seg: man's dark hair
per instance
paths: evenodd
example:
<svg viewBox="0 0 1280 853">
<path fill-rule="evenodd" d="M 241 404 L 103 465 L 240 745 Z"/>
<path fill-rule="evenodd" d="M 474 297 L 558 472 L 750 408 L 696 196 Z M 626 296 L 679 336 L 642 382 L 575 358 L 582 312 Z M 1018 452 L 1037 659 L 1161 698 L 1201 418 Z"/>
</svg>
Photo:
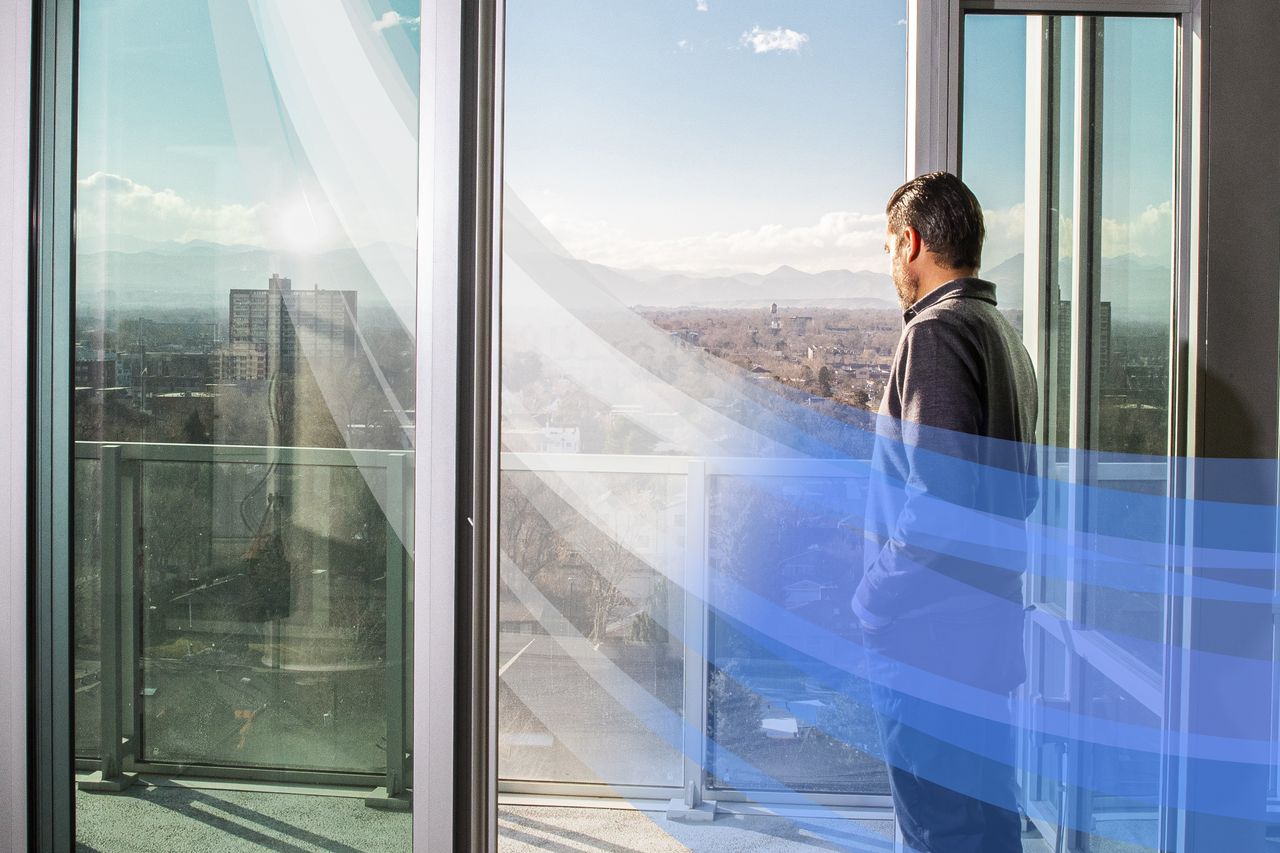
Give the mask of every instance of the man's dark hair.
<svg viewBox="0 0 1280 853">
<path fill-rule="evenodd" d="M 886 207 L 889 229 L 896 234 L 909 225 L 918 232 L 927 250 L 935 254 L 943 265 L 954 270 L 977 269 L 980 265 L 985 229 L 981 207 L 975 195 L 957 176 L 947 172 L 933 172 L 916 177 L 895 190 Z"/>
</svg>

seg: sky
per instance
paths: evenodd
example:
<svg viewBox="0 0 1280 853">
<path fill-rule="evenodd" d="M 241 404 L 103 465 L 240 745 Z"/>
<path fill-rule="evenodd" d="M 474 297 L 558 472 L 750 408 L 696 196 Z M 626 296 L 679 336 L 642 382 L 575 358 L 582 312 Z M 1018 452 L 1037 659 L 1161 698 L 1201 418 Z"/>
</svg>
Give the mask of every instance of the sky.
<svg viewBox="0 0 1280 853">
<path fill-rule="evenodd" d="M 889 194 L 905 177 L 906 10 L 904 0 L 768 0 L 655 0 L 641 4 L 627 0 L 514 0 L 507 13 L 506 182 L 570 250 L 622 267 L 660 266 L 689 269 L 750 268 L 761 272 L 784 263 L 813 268 L 861 267 L 883 264 L 883 206 Z"/>
<path fill-rule="evenodd" d="M 418 48 L 421 24 L 416 0 L 350 0 L 344 3 L 312 3 L 307 0 L 86 0 L 81 6 L 78 133 L 79 238 L 82 251 L 139 239 L 256 245 L 284 252 L 312 252 L 384 242 L 412 248 L 416 238 Z"/>
<path fill-rule="evenodd" d="M 1168 263 L 1171 256 L 1174 137 L 1175 28 L 1173 19 L 1112 18 L 1103 21 L 1102 79 L 1103 101 L 1102 208 L 1104 257 L 1132 254 Z M 962 175 L 988 209 L 989 257 L 994 262 L 1016 250 L 1021 238 L 1025 195 L 1027 23 L 1020 15 L 969 15 L 966 20 L 963 82 Z M 1058 91 L 1061 128 L 1059 181 L 1070 189 L 1074 175 L 1074 77 L 1077 30 L 1075 19 L 1067 18 L 1062 23 L 1061 83 Z M 1064 234 L 1070 235 L 1071 209 L 1062 210 Z M 1071 251 L 1069 238 L 1061 246 L 1064 256 Z M 1062 207 L 1070 208 L 1070 190 Z"/>
<path fill-rule="evenodd" d="M 704 273 L 771 270 L 785 263 L 803 269 L 888 269 L 883 250 L 883 201 L 905 177 L 906 0 L 508 0 L 506 17 L 504 175 L 507 186 L 573 254 L 621 268 L 662 268 Z M 382 242 L 411 247 L 415 239 L 417 66 L 423 31 L 417 0 L 345 0 L 341 5 L 303 0 L 85 0 L 81 12 L 78 167 L 81 249 L 127 248 L 145 240 L 205 240 L 305 253 Z M 1105 154 L 1113 164 L 1103 193 L 1107 251 L 1160 254 L 1168 226 L 1172 146 L 1172 24 L 1129 19 L 1107 27 Z M 965 86 L 965 173 L 988 210 L 990 264 L 1021 250 L 1026 28 L 1022 18 L 969 17 Z"/>
</svg>

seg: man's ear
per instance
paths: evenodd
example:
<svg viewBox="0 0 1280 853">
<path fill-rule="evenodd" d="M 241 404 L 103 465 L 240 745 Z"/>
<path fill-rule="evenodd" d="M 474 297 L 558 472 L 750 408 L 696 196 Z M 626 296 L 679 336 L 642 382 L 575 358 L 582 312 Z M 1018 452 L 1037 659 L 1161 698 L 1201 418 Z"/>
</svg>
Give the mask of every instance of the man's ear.
<svg viewBox="0 0 1280 853">
<path fill-rule="evenodd" d="M 914 262 L 921 255 L 924 250 L 923 242 L 918 231 L 913 227 L 907 226 L 904 232 L 904 238 L 909 242 L 907 257 L 907 262 Z"/>
</svg>

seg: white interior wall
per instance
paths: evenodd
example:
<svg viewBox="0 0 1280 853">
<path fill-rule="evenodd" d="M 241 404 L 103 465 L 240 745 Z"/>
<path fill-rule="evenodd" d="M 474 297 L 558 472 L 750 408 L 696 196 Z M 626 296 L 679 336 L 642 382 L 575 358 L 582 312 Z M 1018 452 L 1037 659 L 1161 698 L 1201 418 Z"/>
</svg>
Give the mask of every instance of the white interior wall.
<svg viewBox="0 0 1280 853">
<path fill-rule="evenodd" d="M 0 844 L 8 849 L 23 850 L 27 848 L 26 623 L 26 501 L 28 229 L 31 51 L 31 0 L 0 0 L 0 271 L 0 300 L 7 310 L 0 312 L 0 417 L 0 733 Z"/>
</svg>

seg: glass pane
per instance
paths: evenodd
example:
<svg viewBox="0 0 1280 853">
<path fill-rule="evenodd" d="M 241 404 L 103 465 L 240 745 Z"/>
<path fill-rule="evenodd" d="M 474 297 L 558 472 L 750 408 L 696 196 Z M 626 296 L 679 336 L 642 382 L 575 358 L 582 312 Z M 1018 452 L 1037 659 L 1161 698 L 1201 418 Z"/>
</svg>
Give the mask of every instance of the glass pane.
<svg viewBox="0 0 1280 853">
<path fill-rule="evenodd" d="M 410 756 L 411 538 L 416 343 L 414 339 L 420 13 L 417 0 L 314 5 L 276 2 L 93 2 L 79 6 L 75 415 L 76 748 L 80 763 L 77 827 L 82 844 L 97 850 L 130 850 L 153 825 L 215 849 L 275 846 L 349 850 L 406 850 L 411 844 L 407 786 Z M 297 786 L 295 794 L 211 794 L 204 782 L 228 779 Z M 144 781 L 182 776 L 184 794 L 136 783 L 122 800 L 93 793 L 129 784 L 134 773 Z M 305 797 L 306 785 L 341 785 L 346 797 Z"/>
<path fill-rule="evenodd" d="M 785 629 L 727 617 L 714 620 L 709 697 L 711 742 L 708 768 L 713 787 L 754 790 L 888 794 L 888 775 L 882 758 L 868 680 L 860 656 L 842 666 L 828 658 L 777 644 Z M 844 604 L 853 593 L 848 567 L 862 560 L 861 525 L 850 529 L 836 509 L 860 506 L 865 502 L 866 476 L 812 478 L 723 476 L 714 479 L 710 493 L 712 542 L 713 600 L 727 614 L 750 613 L 762 598 L 780 612 L 838 636 L 842 633 Z"/>
<path fill-rule="evenodd" d="M 1072 288 L 1075 150 L 1074 143 L 1076 19 L 1072 17 L 1038 17 L 970 14 L 965 17 L 962 177 L 983 203 L 987 232 L 981 275 L 996 284 L 999 303 L 1029 343 L 1040 340 L 1035 357 L 1042 389 L 1041 430 L 1051 448 L 1049 477 L 1065 480 L 1071 436 Z M 1027 580 L 1033 600 L 1067 610 L 1067 584 L 1062 572 L 1045 571 Z M 1040 506 L 1049 524 L 1066 524 L 1065 492 L 1046 490 Z M 1043 67 L 1028 80 L 1029 47 L 1037 44 Z M 1028 180 L 1038 181 L 1043 199 L 1026 199 Z M 1039 129 L 1039 140 L 1028 140 L 1028 109 L 1033 110 L 1031 127 Z M 1039 306 L 1039 316 L 1024 317 L 1025 305 Z M 1028 253 L 1028 222 L 1033 245 Z M 1032 179 L 1027 168 L 1040 173 Z"/>
<path fill-rule="evenodd" d="M 1159 542 L 1164 538 L 1163 501 L 1168 475 L 1163 463 L 1168 449 L 1171 312 L 1174 260 L 1173 198 L 1174 194 L 1176 27 L 1172 19 L 1106 18 L 1102 31 L 1101 223 L 1102 253 L 1098 331 L 1099 389 L 1098 435 L 1089 448 L 1100 452 L 1097 477 L 1104 485 L 1107 505 L 1096 509 L 1099 527 L 1120 516 L 1132 519 L 1126 535 Z M 1084 600 L 1086 623 L 1112 634 L 1116 641 L 1154 670 L 1162 667 L 1163 592 L 1127 589 L 1109 582 L 1107 567 L 1098 566 Z M 1140 478 L 1120 466 L 1119 462 L 1143 463 Z"/>
<path fill-rule="evenodd" d="M 379 504 L 386 494 L 385 470 L 303 465 L 147 462 L 141 467 L 142 534 L 141 709 L 142 740 L 148 761 L 384 773 L 387 715 L 385 676 L 388 548 L 387 526 Z M 287 510 L 268 495 L 288 495 L 288 526 L 274 521 Z"/>
<path fill-rule="evenodd" d="M 1104 559 L 1106 542 L 1161 543 L 1165 538 L 1170 332 L 1174 247 L 1176 23 L 1173 19 L 967 15 L 965 21 L 964 175 L 985 203 L 989 195 L 1024 208 L 1026 269 L 999 286 L 1039 297 L 1038 317 L 1026 316 L 1023 335 L 1037 344 L 1044 434 L 1053 446 L 1039 517 L 1047 532 L 1032 598 L 1055 618 L 1035 622 L 1028 684 L 1031 709 L 1024 743 L 1026 788 L 1031 815 L 1052 833 L 1064 806 L 1080 819 L 1078 842 L 1091 851 L 1153 849 L 1159 789 L 1158 768 L 1136 739 L 1122 748 L 1091 746 L 1091 734 L 1123 726 L 1156 732 L 1160 717 L 1142 703 L 1153 701 L 1147 679 L 1161 669 L 1165 608 L 1160 563 L 1140 566 L 1125 558 Z M 1001 207 L 988 204 L 989 235 L 994 220 L 998 246 Z M 1063 718 L 1080 727 L 1081 737 L 1064 736 Z M 1095 257 L 1076 257 L 1076 245 L 1095 246 Z M 1088 545 L 1063 548 L 1061 533 Z M 1143 677 L 1135 676 L 1134 658 L 1148 669 Z M 1087 397 L 1073 398 L 1073 386 L 1087 389 Z"/>
<path fill-rule="evenodd" d="M 1084 847 L 1091 853 L 1146 853 L 1160 849 L 1158 841 L 1161 797 L 1159 735 L 1162 728 L 1160 715 L 1140 703 L 1123 688 L 1092 667 L 1086 666 L 1083 671 L 1082 695 L 1088 701 L 1090 734 L 1085 734 L 1086 744 L 1091 736 L 1104 742 L 1085 750 L 1078 760 L 1089 762 L 1087 792 L 1080 792 L 1086 799 L 1090 824 L 1080 827 L 1088 833 Z M 1107 733 L 1121 730 L 1143 733 L 1131 736 L 1122 744 L 1108 743 Z"/>
<path fill-rule="evenodd" d="M 499 744 L 504 776 L 513 779 L 641 785 L 679 785 L 683 692 L 683 599 L 685 478 L 636 471 L 632 473 L 507 471 L 502 478 L 502 581 L 499 616 L 500 719 Z"/>
<path fill-rule="evenodd" d="M 1042 275 L 1049 279 L 1045 289 L 1044 338 L 1042 381 L 1049 385 L 1041 396 L 1045 403 L 1043 432 L 1052 448 L 1052 477 L 1056 482 L 1069 483 L 1072 409 L 1071 400 L 1071 375 L 1077 367 L 1072 335 L 1074 312 L 1072 269 L 1075 250 L 1073 235 L 1076 153 L 1074 138 L 1076 59 L 1078 31 L 1076 18 L 1050 18 L 1050 36 L 1057 67 L 1047 84 L 1057 98 L 1049 114 L 1046 130 L 1051 140 L 1049 169 L 1050 181 L 1049 239 L 1044 244 L 1053 261 L 1041 261 Z M 1068 612 L 1068 565 L 1050 565 L 1032 588 L 1039 587 L 1036 600 L 1056 606 L 1062 613 Z M 1069 489 L 1046 489 L 1043 509 L 1047 525 L 1058 528 L 1067 527 Z"/>
<path fill-rule="evenodd" d="M 740 575 L 715 550 L 743 523 L 722 502 L 742 464 L 805 458 L 835 465 L 871 455 L 870 413 L 879 403 L 902 322 L 883 247 L 885 202 L 904 177 L 906 2 L 757 2 L 748 7 L 690 0 L 686 6 L 513 0 L 506 5 L 504 153 L 501 531 L 503 550 L 499 775 L 510 783 L 590 781 L 665 789 L 674 798 L 689 784 L 766 791 L 765 802 L 785 791 L 884 793 L 883 764 L 865 755 L 869 710 L 850 665 L 815 664 L 806 641 L 843 637 L 850 619 L 801 607 L 842 570 L 834 561 L 758 591 L 800 628 L 787 637 L 770 617 L 744 615 L 734 597 L 761 578 Z M 789 533 L 786 545 L 800 551 L 841 535 L 836 517 Z M 769 733 L 787 701 L 806 713 L 805 737 L 785 742 Z M 647 494 L 666 495 L 666 509 L 647 507 L 620 526 L 611 513 Z M 610 565 L 624 566 L 628 587 L 606 579 Z M 593 618 L 592 595 L 611 603 L 607 617 Z M 833 477 L 829 500 L 843 500 L 847 482 Z M 750 649 L 750 633 L 770 635 Z"/>
<path fill-rule="evenodd" d="M 1028 22 L 1023 16 L 970 15 L 965 18 L 965 39 L 963 89 L 962 177 L 982 203 L 987 234 L 983 248 L 980 275 L 997 285 L 997 304 L 1016 327 L 1022 329 L 1026 282 L 1024 246 L 1028 214 L 1025 181 L 1025 160 L 1038 158 L 1037 151 L 1026 151 L 1027 73 L 1026 69 Z"/>
<path fill-rule="evenodd" d="M 1081 449 L 1090 451 L 1090 475 L 1102 488 L 1101 506 L 1087 508 L 1091 529 L 1138 513 L 1133 532 L 1160 540 L 1163 522 L 1145 517 L 1143 506 L 1158 514 L 1158 502 L 1137 496 L 1164 494 L 1166 476 L 1160 463 L 1167 450 L 1171 295 L 1172 291 L 1176 39 L 1173 19 L 1129 18 L 1088 19 L 1095 59 L 1089 69 L 1075 69 L 1079 18 L 971 15 L 966 17 L 964 175 L 986 206 L 989 236 L 984 274 L 997 280 L 1001 293 L 1022 294 L 1029 280 L 1042 296 L 1040 368 L 1047 434 L 1058 449 L 1054 478 L 1066 477 L 1073 422 L 1084 406 Z M 1116 634 L 1116 641 L 1154 668 L 1160 666 L 1162 607 L 1159 593 L 1126 590 L 1101 582 L 1083 596 L 1084 622 Z M 1097 367 L 1089 400 L 1070 400 L 1072 375 L 1086 367 L 1076 364 L 1071 333 L 1076 306 L 1072 298 L 1073 241 L 1077 225 L 1096 233 L 1101 247 L 1095 279 L 1087 282 L 1095 320 L 1086 331 L 1091 360 Z M 1082 75 L 1099 93 L 1100 112 L 1091 128 L 1100 151 L 1096 180 L 1100 199 L 1093 220 L 1075 208 L 1074 180 L 1082 153 L 1075 138 L 1075 91 Z M 1040 233 L 1030 275 L 1020 254 L 993 270 L 991 263 L 1013 250 L 1000 241 L 1024 242 L 1025 226 L 1014 232 L 1004 224 L 1032 222 Z M 1060 573 L 1048 573 L 1035 587 L 1036 599 L 1067 609 L 1067 587 Z M 1040 38 L 1044 80 L 1027 82 L 1028 44 Z M 1026 157 L 1045 160 L 1027 218 Z M 1028 104 L 1039 111 L 1040 138 L 1027 140 Z M 1066 507 L 1043 506 L 1050 519 L 1067 520 Z"/>
</svg>

